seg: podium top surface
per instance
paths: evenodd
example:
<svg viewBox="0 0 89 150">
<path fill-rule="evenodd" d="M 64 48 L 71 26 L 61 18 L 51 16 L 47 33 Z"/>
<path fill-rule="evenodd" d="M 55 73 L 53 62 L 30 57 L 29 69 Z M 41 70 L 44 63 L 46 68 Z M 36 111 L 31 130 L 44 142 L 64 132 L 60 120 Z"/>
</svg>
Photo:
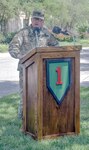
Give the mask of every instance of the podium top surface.
<svg viewBox="0 0 89 150">
<path fill-rule="evenodd" d="M 28 59 L 37 53 L 49 53 L 62 52 L 68 52 L 75 51 L 79 51 L 83 48 L 82 47 L 81 45 L 74 45 L 70 46 L 65 46 L 53 47 L 49 46 L 51 47 L 37 47 L 33 49 L 30 51 L 20 59 L 20 63 L 22 63 L 22 64 Z"/>
</svg>

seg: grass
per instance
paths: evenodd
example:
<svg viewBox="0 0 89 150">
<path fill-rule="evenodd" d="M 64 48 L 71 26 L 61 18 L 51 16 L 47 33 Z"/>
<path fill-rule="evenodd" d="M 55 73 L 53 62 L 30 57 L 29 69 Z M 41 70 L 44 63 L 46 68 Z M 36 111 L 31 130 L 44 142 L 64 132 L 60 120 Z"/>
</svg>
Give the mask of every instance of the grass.
<svg viewBox="0 0 89 150">
<path fill-rule="evenodd" d="M 61 47 L 62 46 L 71 45 L 82 45 L 82 47 L 89 47 L 89 39 L 83 39 L 79 40 L 81 39 L 76 39 L 75 41 L 69 42 L 64 41 L 66 42 L 60 42 Z"/>
<path fill-rule="evenodd" d="M 81 127 L 80 134 L 77 136 L 68 136 L 60 137 L 56 139 L 47 140 L 37 141 L 33 140 L 30 136 L 25 135 L 20 131 L 21 123 L 18 119 L 17 116 L 17 112 L 18 104 L 19 98 L 20 100 L 19 94 L 16 94 L 4 97 L 0 99 L 0 150 L 89 150 L 89 88 L 81 88 L 81 113 L 80 111 L 81 119 L 81 123 L 80 121 Z"/>
</svg>

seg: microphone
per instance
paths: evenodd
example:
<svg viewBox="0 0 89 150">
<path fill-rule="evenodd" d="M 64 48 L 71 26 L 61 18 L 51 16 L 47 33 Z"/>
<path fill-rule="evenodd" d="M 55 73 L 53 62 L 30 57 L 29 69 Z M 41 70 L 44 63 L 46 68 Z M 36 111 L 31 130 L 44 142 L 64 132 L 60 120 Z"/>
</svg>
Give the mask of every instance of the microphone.
<svg viewBox="0 0 89 150">
<path fill-rule="evenodd" d="M 40 32 L 40 28 L 38 27 L 34 27 L 33 32 L 35 34 L 39 34 Z"/>
</svg>

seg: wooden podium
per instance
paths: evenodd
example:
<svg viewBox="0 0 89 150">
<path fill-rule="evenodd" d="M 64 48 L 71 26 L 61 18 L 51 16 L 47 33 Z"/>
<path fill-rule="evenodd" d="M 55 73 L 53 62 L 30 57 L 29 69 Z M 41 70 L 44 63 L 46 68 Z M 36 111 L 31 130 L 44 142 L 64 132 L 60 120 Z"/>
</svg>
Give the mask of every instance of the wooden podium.
<svg viewBox="0 0 89 150">
<path fill-rule="evenodd" d="M 24 132 L 30 135 L 34 138 L 39 140 L 42 139 L 56 137 L 63 135 L 67 135 L 78 134 L 80 131 L 80 54 L 81 46 L 64 46 L 60 47 L 42 47 L 34 49 L 31 51 L 21 59 L 21 63 L 23 64 L 23 128 Z M 46 67 L 50 66 L 50 62 L 54 62 L 53 63 L 57 60 L 57 65 L 59 65 L 61 61 L 65 62 L 66 60 L 70 61 L 70 67 L 69 72 L 70 80 L 69 77 L 67 77 L 67 81 L 69 80 L 67 87 L 68 86 L 66 91 L 62 97 L 60 101 L 58 101 L 58 94 L 64 93 L 63 92 L 61 88 L 63 85 L 68 72 L 68 70 L 66 74 L 64 67 L 63 79 L 64 81 L 59 82 L 61 81 L 56 82 L 54 86 L 59 86 L 60 86 L 59 91 L 58 93 L 58 91 L 54 94 L 55 92 L 52 92 L 56 89 L 55 87 L 51 90 L 50 89 L 51 84 L 48 80 L 49 77 L 47 72 L 48 68 Z M 58 77 L 57 75 L 56 75 L 57 79 L 54 80 L 62 80 L 62 75 Z M 50 77 L 52 77 L 52 83 L 54 79 L 54 77 L 51 71 L 50 72 Z M 55 74 L 56 74 L 58 73 L 56 69 Z M 57 93 L 57 97 L 55 99 L 55 97 Z"/>
</svg>

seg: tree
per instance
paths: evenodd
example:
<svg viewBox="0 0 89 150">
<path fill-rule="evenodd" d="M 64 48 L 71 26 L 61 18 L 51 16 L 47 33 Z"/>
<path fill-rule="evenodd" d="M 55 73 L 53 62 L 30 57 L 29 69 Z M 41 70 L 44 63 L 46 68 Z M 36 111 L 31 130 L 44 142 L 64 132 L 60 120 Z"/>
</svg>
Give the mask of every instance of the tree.
<svg viewBox="0 0 89 150">
<path fill-rule="evenodd" d="M 0 0 L 0 20 L 1 32 L 4 32 L 5 34 L 6 28 L 6 24 L 9 18 L 11 18 L 18 14 L 19 10 L 19 2 L 20 1 L 16 0 L 13 2 L 13 0 L 7 0 L 9 1 L 5 0 Z"/>
<path fill-rule="evenodd" d="M 75 28 L 80 25 L 84 24 L 84 22 L 88 22 L 89 24 L 89 0 L 55 0 L 56 1 L 50 0 L 15 0 L 13 3 L 13 0 L 0 0 L 0 19 L 1 31 L 2 29 L 2 24 L 6 24 L 7 20 L 10 18 L 11 18 L 16 15 L 18 16 L 20 11 L 23 11 L 26 15 L 26 17 L 28 20 L 31 15 L 31 12 L 35 9 L 44 11 L 45 13 L 45 17 L 46 23 L 49 28 L 51 28 L 55 25 L 57 25 L 61 27 L 62 28 L 71 30 Z"/>
</svg>

